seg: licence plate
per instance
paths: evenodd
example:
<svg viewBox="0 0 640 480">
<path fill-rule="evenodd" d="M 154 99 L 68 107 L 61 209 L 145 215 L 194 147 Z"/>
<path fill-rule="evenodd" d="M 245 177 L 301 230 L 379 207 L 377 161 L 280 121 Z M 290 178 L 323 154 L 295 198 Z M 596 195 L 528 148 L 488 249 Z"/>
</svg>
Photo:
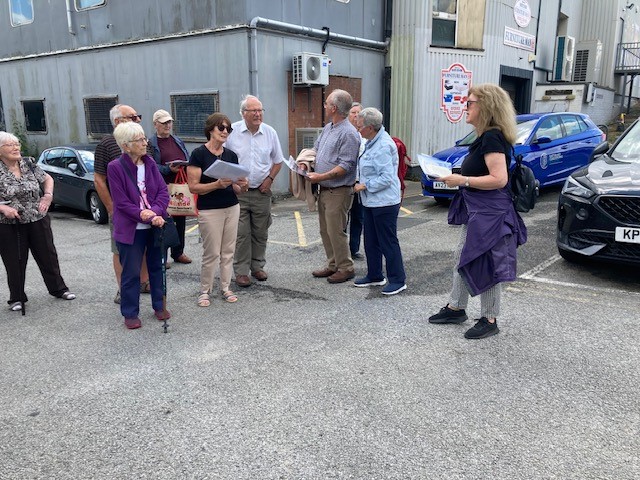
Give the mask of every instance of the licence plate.
<svg viewBox="0 0 640 480">
<path fill-rule="evenodd" d="M 433 183 L 433 187 L 434 189 L 443 190 L 458 190 L 458 187 L 449 187 L 443 182 L 434 181 Z"/>
<path fill-rule="evenodd" d="M 631 243 L 640 244 L 640 228 L 622 227 L 616 227 L 615 234 L 615 240 L 619 242 Z"/>
</svg>

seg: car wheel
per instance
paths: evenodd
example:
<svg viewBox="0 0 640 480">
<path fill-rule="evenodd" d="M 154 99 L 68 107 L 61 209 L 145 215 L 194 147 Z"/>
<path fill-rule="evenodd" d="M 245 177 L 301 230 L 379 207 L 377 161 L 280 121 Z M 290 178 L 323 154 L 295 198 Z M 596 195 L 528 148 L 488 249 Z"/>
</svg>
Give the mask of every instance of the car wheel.
<svg viewBox="0 0 640 480">
<path fill-rule="evenodd" d="M 582 264 L 586 262 L 587 260 L 585 256 L 574 252 L 558 248 L 558 252 L 563 259 L 571 263 Z"/>
<path fill-rule="evenodd" d="M 451 199 L 440 197 L 434 197 L 435 203 L 441 206 L 447 206 L 447 208 L 450 204 Z"/>
<path fill-rule="evenodd" d="M 97 192 L 91 192 L 89 196 L 89 209 L 94 220 L 98 224 L 103 224 L 107 223 L 108 219 L 108 214 L 106 208 L 103 204 L 98 195 Z"/>
</svg>

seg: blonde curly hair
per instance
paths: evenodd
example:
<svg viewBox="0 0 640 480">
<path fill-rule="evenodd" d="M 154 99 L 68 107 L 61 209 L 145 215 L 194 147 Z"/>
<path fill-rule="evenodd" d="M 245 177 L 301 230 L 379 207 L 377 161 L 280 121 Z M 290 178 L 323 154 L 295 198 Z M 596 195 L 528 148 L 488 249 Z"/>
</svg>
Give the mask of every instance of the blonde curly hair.
<svg viewBox="0 0 640 480">
<path fill-rule="evenodd" d="M 478 100 L 478 120 L 475 126 L 478 137 L 491 128 L 499 129 L 510 144 L 514 144 L 517 136 L 516 113 L 511 99 L 506 91 L 497 85 L 488 83 L 474 86 L 469 89 L 469 95 L 474 94 Z"/>
</svg>

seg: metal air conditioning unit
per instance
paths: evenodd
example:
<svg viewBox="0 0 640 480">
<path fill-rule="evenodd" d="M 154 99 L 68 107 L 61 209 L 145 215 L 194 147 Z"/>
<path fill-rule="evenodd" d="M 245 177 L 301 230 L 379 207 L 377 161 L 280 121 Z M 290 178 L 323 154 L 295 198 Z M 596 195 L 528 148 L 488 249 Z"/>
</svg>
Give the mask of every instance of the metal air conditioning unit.
<svg viewBox="0 0 640 480">
<path fill-rule="evenodd" d="M 329 85 L 329 59 L 327 55 L 309 53 L 305 52 L 293 54 L 293 85 Z"/>
<path fill-rule="evenodd" d="M 554 60 L 553 75 L 552 81 L 572 81 L 573 66 L 575 46 L 575 38 L 568 36 L 558 36 L 556 40 L 556 44 Z"/>
<path fill-rule="evenodd" d="M 576 45 L 576 49 L 574 61 L 573 78 L 573 82 L 601 83 L 600 78 L 602 59 L 602 44 L 600 40 L 595 40 L 591 41 L 581 42 Z"/>
</svg>

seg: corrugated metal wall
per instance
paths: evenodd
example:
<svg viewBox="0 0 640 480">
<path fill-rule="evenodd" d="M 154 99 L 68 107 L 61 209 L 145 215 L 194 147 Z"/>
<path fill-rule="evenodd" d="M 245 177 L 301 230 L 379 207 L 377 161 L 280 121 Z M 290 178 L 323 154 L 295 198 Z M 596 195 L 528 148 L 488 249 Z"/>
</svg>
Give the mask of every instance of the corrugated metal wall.
<svg viewBox="0 0 640 480">
<path fill-rule="evenodd" d="M 472 83 L 476 84 L 488 82 L 499 83 L 501 65 L 528 71 L 533 70 L 533 64 L 528 61 L 529 52 L 503 44 L 505 25 L 536 36 L 538 1 L 530 2 L 533 17 L 529 26 L 524 29 L 516 26 L 513 14 L 513 2 L 506 3 L 499 0 L 486 0 L 483 51 L 431 47 L 431 3 L 423 0 L 407 0 L 394 3 L 393 34 L 390 55 L 390 63 L 392 67 L 391 122 L 392 133 L 404 139 L 413 158 L 418 153 L 430 154 L 450 146 L 472 129 L 463 120 L 455 124 L 448 121 L 441 107 L 441 87 L 440 72 L 454 63 L 461 63 L 473 73 Z M 535 78 L 542 81 L 547 75 L 537 71 Z M 555 22 L 557 11 L 550 12 L 550 17 Z"/>
</svg>

